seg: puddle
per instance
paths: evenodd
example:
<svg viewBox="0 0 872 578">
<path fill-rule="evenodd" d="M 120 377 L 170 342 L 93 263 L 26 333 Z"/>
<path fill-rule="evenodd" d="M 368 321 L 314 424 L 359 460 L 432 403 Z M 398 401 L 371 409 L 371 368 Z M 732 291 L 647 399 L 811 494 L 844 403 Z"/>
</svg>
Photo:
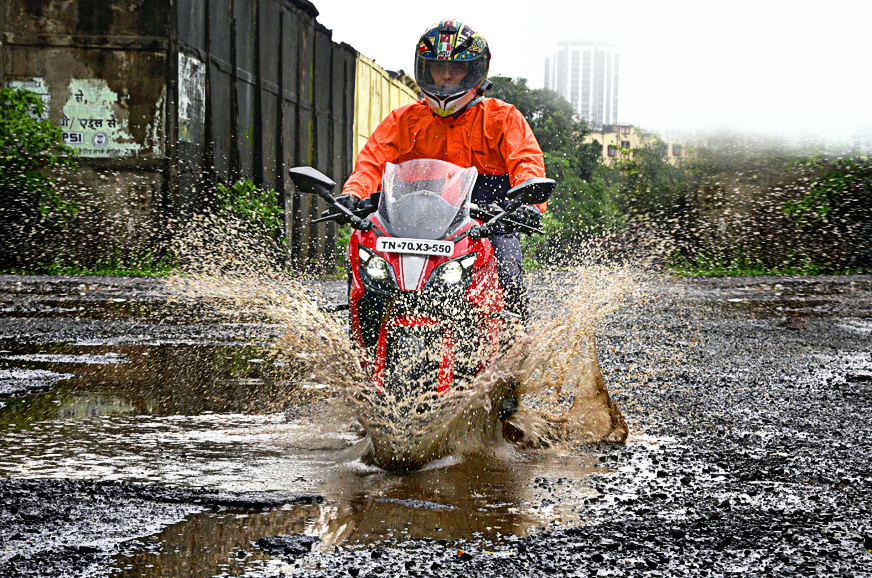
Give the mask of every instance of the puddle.
<svg viewBox="0 0 872 578">
<path fill-rule="evenodd" d="M 322 487 L 326 500 L 323 504 L 288 507 L 264 512 L 227 511 L 197 514 L 157 535 L 153 540 L 158 553 L 141 553 L 116 558 L 118 576 L 212 576 L 217 574 L 240 575 L 247 570 L 286 566 L 279 556 L 273 559 L 252 544 L 264 536 L 282 534 L 304 534 L 322 539 L 314 548 L 324 551 L 376 542 L 393 543 L 415 538 L 439 540 L 497 539 L 502 534 L 526 535 L 535 529 L 556 523 L 570 527 L 579 521 L 572 508 L 583 494 L 591 493 L 577 482 L 592 470 L 592 462 L 575 456 L 551 461 L 514 463 L 489 458 L 475 459 L 400 476 L 378 472 L 353 471 L 346 465 Z M 537 475 L 565 475 L 555 491 L 536 481 Z M 555 493 L 560 494 L 561 502 L 555 501 Z"/>
<path fill-rule="evenodd" d="M 857 302 L 844 297 L 859 287 L 866 287 L 869 280 L 852 280 L 848 277 L 821 277 L 817 278 L 780 278 L 748 283 L 740 277 L 730 280 L 697 280 L 690 291 L 698 300 L 719 311 L 729 314 L 737 314 L 755 319 L 792 318 L 817 318 L 856 315 Z"/>
<path fill-rule="evenodd" d="M 222 511 L 197 514 L 151 538 L 156 550 L 116 558 L 116 576 L 193 576 L 234 575 L 280 563 L 251 544 L 265 535 L 303 533 L 320 537 L 319 549 L 413 538 L 494 539 L 507 534 L 524 535 L 555 523 L 570 526 L 580 522 L 575 506 L 592 491 L 583 484 L 587 474 L 608 471 L 585 454 L 520 453 L 507 443 L 484 455 L 442 459 L 424 470 L 404 475 L 391 474 L 359 462 L 361 430 L 352 423 L 325 423 L 316 409 L 291 412 L 306 384 L 276 381 L 269 375 L 274 363 L 271 351 L 251 345 L 94 345 L 72 344 L 30 345 L 6 344 L 0 357 L 3 375 L 12 378 L 52 379 L 53 390 L 7 401 L 0 409 L 0 477 L 105 480 L 152 484 L 203 487 L 234 491 L 283 491 L 324 496 L 324 503 L 263 511 Z"/>
<path fill-rule="evenodd" d="M 233 492 L 279 492 L 322 495 L 324 502 L 264 510 L 221 510 L 196 514 L 150 538 L 147 550 L 115 557 L 115 576 L 194 576 L 239 575 L 259 569 L 281 572 L 279 556 L 270 557 L 252 543 L 267 535 L 302 533 L 319 537 L 321 550 L 378 543 L 387 545 L 412 539 L 496 541 L 508 535 L 524 536 L 549 527 L 583 524 L 580 504 L 595 492 L 585 484 L 590 474 L 608 472 L 608 463 L 584 453 L 574 436 L 574 421 L 557 419 L 570 407 L 588 412 L 590 403 L 582 387 L 599 371 L 597 364 L 583 363 L 594 344 L 585 339 L 598 318 L 618 307 L 633 280 L 620 275 L 604 279 L 591 272 L 584 301 L 573 297 L 576 285 L 566 289 L 566 310 L 552 323 L 543 324 L 526 370 L 531 384 L 517 413 L 552 449 L 521 449 L 499 438 L 444 457 L 413 473 L 393 474 L 363 463 L 370 444 L 361 425 L 349 412 L 323 409 L 328 395 L 335 395 L 336 376 L 309 368 L 302 382 L 296 368 L 310 350 L 275 346 L 284 334 L 316 335 L 311 352 L 336 358 L 342 348 L 325 349 L 325 318 L 301 306 L 300 290 L 277 284 L 179 281 L 179 301 L 162 309 L 158 298 L 125 301 L 122 290 L 68 287 L 68 299 L 60 287 L 13 295 L 0 346 L 0 371 L 38 376 L 52 389 L 8 396 L 0 407 L 0 476 L 7 478 L 99 480 L 215 489 Z M 598 400 L 606 394 L 604 387 L 588 397 Z M 335 336 L 346 330 L 336 323 Z M 546 437 L 553 430 L 564 437 Z"/>
<path fill-rule="evenodd" d="M 104 355 L 98 355 L 86 354 L 80 355 L 58 354 L 44 354 L 12 355 L 0 356 L 0 360 L 30 361 L 48 363 L 73 364 L 103 364 L 128 363 L 122 354 L 111 353 Z"/>
<path fill-rule="evenodd" d="M 846 320 L 838 325 L 840 327 L 848 331 L 862 335 L 872 335 L 872 320 L 867 320 L 857 319 L 855 320 Z"/>
</svg>

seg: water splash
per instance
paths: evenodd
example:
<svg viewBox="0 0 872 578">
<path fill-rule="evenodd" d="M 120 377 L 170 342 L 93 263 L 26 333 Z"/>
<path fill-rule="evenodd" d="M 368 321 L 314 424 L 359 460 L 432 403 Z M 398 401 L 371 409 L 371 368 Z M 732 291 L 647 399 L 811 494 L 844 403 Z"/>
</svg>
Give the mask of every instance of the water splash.
<svg viewBox="0 0 872 578">
<path fill-rule="evenodd" d="M 320 296 L 313 283 L 276 276 L 203 276 L 174 280 L 176 298 L 210 304 L 226 313 L 279 325 L 286 331 L 274 344 L 275 378 L 286 383 L 295 407 L 306 407 L 340 428 L 358 422 L 366 436 L 357 452 L 365 462 L 390 470 L 412 470 L 445 456 L 489 452 L 508 442 L 525 449 L 572 445 L 585 442 L 624 442 L 629 430 L 603 379 L 596 352 L 595 332 L 599 323 L 611 313 L 644 299 L 642 274 L 636 268 L 585 268 L 553 274 L 543 282 L 549 291 L 544 298 L 550 303 L 526 333 L 519 334 L 510 350 L 469 383 L 454 386 L 447 394 L 438 397 L 434 389 L 413 397 L 378 392 L 372 384 L 350 339 L 344 319 L 318 310 Z M 508 418 L 506 409 L 517 400 L 517 410 Z"/>
</svg>

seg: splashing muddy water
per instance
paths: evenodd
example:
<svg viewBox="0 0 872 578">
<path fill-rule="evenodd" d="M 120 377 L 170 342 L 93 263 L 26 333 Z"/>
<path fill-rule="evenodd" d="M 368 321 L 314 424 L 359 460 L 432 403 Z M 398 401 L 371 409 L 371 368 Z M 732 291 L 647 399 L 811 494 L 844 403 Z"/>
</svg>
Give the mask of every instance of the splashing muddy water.
<svg viewBox="0 0 872 578">
<path fill-rule="evenodd" d="M 619 409 L 609 395 L 598 362 L 594 333 L 598 322 L 608 314 L 643 298 L 640 272 L 629 269 L 590 269 L 575 270 L 571 284 L 542 297 L 550 303 L 525 334 L 518 335 L 512 348 L 469 383 L 454 387 L 443 396 L 429 390 L 411 399 L 375 390 L 349 338 L 344 318 L 319 311 L 318 302 L 324 299 L 301 284 L 289 284 L 279 279 L 211 277 L 177 280 L 176 293 L 181 299 L 209 299 L 238 314 L 266 318 L 288 329 L 275 345 L 277 373 L 283 381 L 304 383 L 310 401 L 322 401 L 321 411 L 336 423 L 351 420 L 359 422 L 368 436 L 361 443 L 360 455 L 364 462 L 390 469 L 412 470 L 447 456 L 485 452 L 508 441 L 526 449 L 584 442 L 624 442 L 629 431 Z M 518 408 L 506 419 L 503 400 L 516 396 Z"/>
<path fill-rule="evenodd" d="M 643 300 L 640 276 L 632 271 L 590 269 L 564 273 L 536 284 L 547 288 L 535 297 L 540 315 L 514 349 L 467 387 L 446 396 L 436 410 L 448 412 L 414 432 L 431 452 L 420 470 L 398 475 L 370 465 L 378 460 L 367 432 L 367 397 L 374 393 L 347 336 L 344 317 L 319 311 L 317 304 L 341 296 L 344 282 L 291 281 L 278 277 L 199 277 L 134 283 L 143 303 L 93 280 L 63 288 L 52 282 L 30 288 L 8 303 L 17 317 L 8 321 L 0 352 L 0 366 L 11 375 L 21 372 L 46 383 L 29 396 L 3 400 L 0 421 L 6 433 L 0 445 L 0 475 L 9 478 L 98 480 L 212 488 L 231 492 L 273 491 L 323 495 L 324 502 L 262 512 L 236 511 L 198 513 L 157 536 L 165 548 L 159 567 L 184 573 L 188 563 L 202 555 L 202 576 L 224 568 L 227 552 L 269 533 L 303 532 L 321 537 L 323 546 L 415 537 L 470 539 L 527 534 L 555 523 L 577 525 L 579 499 L 592 492 L 583 481 L 590 473 L 608 471 L 579 441 L 623 439 L 621 415 L 604 390 L 591 336 L 601 320 L 620 307 Z M 511 379 L 521 382 L 519 408 L 509 420 L 499 419 L 498 389 Z M 131 575 L 148 575 L 155 561 L 149 554 L 119 558 L 119 569 Z M 214 542 L 213 554 L 192 554 L 204 540 Z M 238 563 L 248 567 L 266 556 L 258 551 Z M 408 439 L 393 438 L 400 449 Z"/>
</svg>

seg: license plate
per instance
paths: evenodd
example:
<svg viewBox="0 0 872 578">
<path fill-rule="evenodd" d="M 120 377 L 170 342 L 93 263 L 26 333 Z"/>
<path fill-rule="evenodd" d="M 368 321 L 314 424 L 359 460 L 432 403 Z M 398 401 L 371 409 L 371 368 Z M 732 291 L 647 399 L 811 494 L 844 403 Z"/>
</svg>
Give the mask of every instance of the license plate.
<svg viewBox="0 0 872 578">
<path fill-rule="evenodd" d="M 412 254 L 440 256 L 451 256 L 454 251 L 454 243 L 450 241 L 427 240 L 417 239 L 386 237 L 378 237 L 376 244 L 376 250 L 380 252 L 388 252 Z"/>
</svg>

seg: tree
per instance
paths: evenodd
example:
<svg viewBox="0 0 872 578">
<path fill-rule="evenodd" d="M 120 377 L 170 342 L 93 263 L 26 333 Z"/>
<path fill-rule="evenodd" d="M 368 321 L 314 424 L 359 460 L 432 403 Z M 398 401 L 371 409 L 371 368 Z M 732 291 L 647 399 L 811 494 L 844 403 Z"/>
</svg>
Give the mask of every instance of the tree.
<svg viewBox="0 0 872 578">
<path fill-rule="evenodd" d="M 544 153 L 546 174 L 557 182 L 557 187 L 549 202 L 549 210 L 544 221 L 547 231 L 556 238 L 553 242 L 564 243 L 579 236 L 606 232 L 614 229 L 621 220 L 617 205 L 606 184 L 606 170 L 601 164 L 601 145 L 596 142 L 584 142 L 590 131 L 586 122 L 576 118 L 571 104 L 557 93 L 548 89 L 530 89 L 525 79 L 513 79 L 496 76 L 493 80 L 494 85 L 489 94 L 512 104 L 523 114 L 530 125 Z"/>
</svg>

